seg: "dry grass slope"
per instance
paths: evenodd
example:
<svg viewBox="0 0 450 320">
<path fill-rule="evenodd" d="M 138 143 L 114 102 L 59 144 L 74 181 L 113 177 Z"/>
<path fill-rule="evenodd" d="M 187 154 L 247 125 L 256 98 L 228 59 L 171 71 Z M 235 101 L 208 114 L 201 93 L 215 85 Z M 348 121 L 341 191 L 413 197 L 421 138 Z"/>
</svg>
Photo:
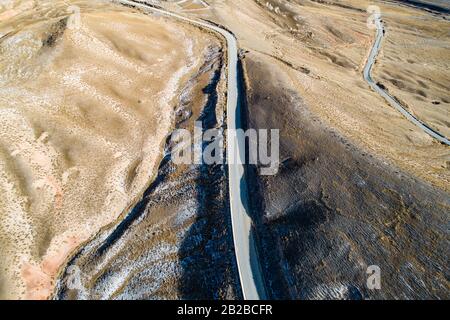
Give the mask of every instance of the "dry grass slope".
<svg viewBox="0 0 450 320">
<path fill-rule="evenodd" d="M 73 1 L 82 8 L 79 29 L 73 15 L 69 17 L 66 3 L 51 1 L 23 1 L 1 11 L 0 29 L 4 35 L 0 43 L 0 191 L 0 206 L 1 298 L 47 298 L 52 289 L 55 276 L 63 263 L 76 247 L 93 235 L 103 226 L 113 221 L 132 204 L 148 185 L 156 171 L 165 137 L 171 128 L 173 102 L 182 84 L 200 61 L 196 57 L 209 41 L 197 30 L 161 17 L 146 16 L 123 7 L 88 1 Z"/>
</svg>

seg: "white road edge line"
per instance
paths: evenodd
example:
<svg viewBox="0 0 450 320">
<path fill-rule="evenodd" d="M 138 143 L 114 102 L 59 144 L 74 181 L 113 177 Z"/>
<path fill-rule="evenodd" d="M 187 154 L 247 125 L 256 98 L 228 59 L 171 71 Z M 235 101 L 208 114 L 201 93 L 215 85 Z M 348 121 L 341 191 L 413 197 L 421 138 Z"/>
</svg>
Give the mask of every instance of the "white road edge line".
<svg viewBox="0 0 450 320">
<path fill-rule="evenodd" d="M 243 297 L 247 300 L 253 300 L 266 299 L 263 281 L 256 253 L 256 245 L 255 240 L 251 232 L 252 222 L 245 207 L 248 203 L 247 192 L 247 187 L 244 175 L 244 161 L 239 161 L 245 158 L 245 145 L 237 139 L 227 139 L 227 155 L 228 159 L 235 159 L 238 161 L 228 161 L 229 177 L 229 191 L 231 216 L 235 253 Z M 226 30 L 214 25 L 201 21 L 194 20 L 171 12 L 156 8 L 151 5 L 127 0 L 115 0 L 121 3 L 151 10 L 167 16 L 174 17 L 214 31 L 224 37 L 227 42 L 228 67 L 227 84 L 227 125 L 228 129 L 236 129 L 236 113 L 238 106 L 238 86 L 237 79 L 238 59 L 237 42 L 234 36 Z M 241 188 L 241 179 L 244 186 L 243 191 Z"/>
</svg>

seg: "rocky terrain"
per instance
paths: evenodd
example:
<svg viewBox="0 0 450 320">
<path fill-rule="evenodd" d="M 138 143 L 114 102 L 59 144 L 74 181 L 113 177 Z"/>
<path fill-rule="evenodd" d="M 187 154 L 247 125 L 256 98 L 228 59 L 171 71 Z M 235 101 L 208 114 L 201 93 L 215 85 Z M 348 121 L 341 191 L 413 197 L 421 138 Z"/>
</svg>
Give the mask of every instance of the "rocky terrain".
<svg viewBox="0 0 450 320">
<path fill-rule="evenodd" d="M 226 129 L 227 71 L 226 43 L 219 35 L 184 21 L 107 1 L 69 1 L 38 1 L 7 1 L 0 9 L 0 252 L 0 299 L 243 299 L 231 224 L 228 165 L 176 164 L 171 136 L 176 128 L 194 132 L 194 121 L 201 121 L 204 129 Z M 233 32 L 239 47 L 239 95 L 243 128 L 280 129 L 280 169 L 274 176 L 260 176 L 260 165 L 246 166 L 250 214 L 266 296 L 275 299 L 449 299 L 448 267 L 450 196 L 450 149 L 407 120 L 364 81 L 363 69 L 376 35 L 370 19 L 374 8 L 380 12 L 386 32 L 371 76 L 416 117 L 449 139 L 450 81 L 447 71 L 450 63 L 449 6 L 445 1 L 288 0 L 227 0 L 175 1 L 141 0 L 192 19 L 203 19 Z M 377 265 L 381 272 L 381 290 L 367 287 L 367 267 Z"/>
<path fill-rule="evenodd" d="M 57 287 L 55 298 L 62 299 L 234 299 L 241 297 L 238 276 L 236 268 L 230 222 L 228 190 L 226 176 L 226 165 L 177 165 L 173 163 L 171 138 L 167 140 L 165 156 L 160 165 L 157 178 L 146 191 L 143 198 L 123 221 L 108 228 L 79 252 L 70 263 Z M 218 43 L 209 48 L 205 57 L 205 63 L 187 83 L 181 92 L 176 107 L 176 127 L 193 131 L 194 121 L 201 121 L 204 129 L 222 128 L 224 123 L 223 69 L 222 50 Z"/>
<path fill-rule="evenodd" d="M 55 277 L 59 269 L 78 246 L 97 233 L 101 227 L 113 222 L 129 209 L 142 194 L 156 174 L 165 138 L 173 125 L 172 101 L 177 95 L 182 85 L 202 63 L 200 58 L 211 40 L 196 29 L 161 17 L 152 17 L 124 7 L 103 2 L 74 1 L 71 8 L 65 1 L 16 1 L 1 10 L 0 75 L 0 228 L 0 249 L 1 255 L 0 298 L 19 298 L 40 299 L 49 297 L 53 289 Z"/>
<path fill-rule="evenodd" d="M 312 113 L 301 97 L 296 94 L 289 78 L 282 72 L 273 72 L 270 62 L 261 57 L 250 55 L 245 59 L 249 83 L 248 100 L 248 127 L 280 126 L 280 152 L 283 162 L 278 176 L 259 177 L 256 168 L 250 169 L 253 211 L 256 232 L 259 236 L 266 282 L 271 297 L 279 299 L 431 299 L 448 297 L 448 285 L 445 275 L 447 271 L 448 231 L 448 215 L 450 204 L 448 194 L 423 182 L 400 170 L 388 165 L 357 147 L 334 130 L 326 127 L 320 119 Z M 382 290 L 368 290 L 366 285 L 367 277 L 366 270 L 371 264 L 381 267 Z M 270 99 L 266 98 L 267 92 L 271 92 Z"/>
</svg>

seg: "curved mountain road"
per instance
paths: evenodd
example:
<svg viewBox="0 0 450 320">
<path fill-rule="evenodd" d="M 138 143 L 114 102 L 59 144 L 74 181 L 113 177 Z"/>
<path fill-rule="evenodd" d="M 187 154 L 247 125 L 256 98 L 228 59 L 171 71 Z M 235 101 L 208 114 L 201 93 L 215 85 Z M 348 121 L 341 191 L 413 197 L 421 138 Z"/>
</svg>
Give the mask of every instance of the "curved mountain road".
<svg viewBox="0 0 450 320">
<path fill-rule="evenodd" d="M 381 42 L 384 35 L 384 30 L 383 25 L 381 19 L 381 14 L 375 14 L 375 22 L 377 30 L 376 35 L 376 39 L 374 44 L 372 48 L 363 73 L 364 78 L 371 88 L 381 95 L 392 106 L 405 116 L 406 118 L 420 128 L 429 135 L 436 139 L 443 144 L 450 145 L 450 141 L 444 136 L 438 132 L 432 129 L 426 124 L 418 119 L 409 112 L 393 97 L 390 94 L 375 83 L 371 76 L 371 72 L 372 68 L 381 46 Z"/>
<path fill-rule="evenodd" d="M 227 149 L 230 204 L 232 227 L 235 251 L 242 292 L 244 299 L 252 300 L 267 299 L 265 291 L 257 254 L 255 241 L 252 231 L 252 222 L 248 212 L 248 198 L 246 181 L 244 175 L 245 143 L 240 139 L 236 139 L 236 135 L 228 135 L 227 140 L 228 145 Z M 238 83 L 238 48 L 236 39 L 229 31 L 207 22 L 194 20 L 150 5 L 132 1 L 124 0 L 119 0 L 120 3 L 144 9 L 149 9 L 160 14 L 176 18 L 213 31 L 223 36 L 227 43 L 227 54 L 228 58 L 227 65 L 227 128 L 233 130 L 239 129 L 241 121 L 238 99 L 239 90 Z"/>
</svg>

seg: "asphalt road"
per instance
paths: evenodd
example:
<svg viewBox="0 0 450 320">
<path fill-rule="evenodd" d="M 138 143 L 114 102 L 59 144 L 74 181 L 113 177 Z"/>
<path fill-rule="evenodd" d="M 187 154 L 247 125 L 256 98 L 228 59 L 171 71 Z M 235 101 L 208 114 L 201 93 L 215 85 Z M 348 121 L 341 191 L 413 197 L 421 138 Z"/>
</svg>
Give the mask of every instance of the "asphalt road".
<svg viewBox="0 0 450 320">
<path fill-rule="evenodd" d="M 244 170 L 245 148 L 244 141 L 237 139 L 233 136 L 228 135 L 227 140 L 227 150 L 230 204 L 233 235 L 236 259 L 244 299 L 253 300 L 266 299 L 262 276 L 257 255 L 255 240 L 252 232 L 252 222 L 247 209 L 248 205 L 247 186 L 244 174 Z M 213 31 L 220 34 L 226 39 L 227 45 L 227 130 L 239 128 L 241 123 L 238 99 L 238 48 L 236 39 L 229 31 L 207 22 L 195 20 L 170 12 L 159 9 L 152 6 L 131 1 L 124 0 L 120 0 L 121 3 L 127 4 L 146 9 L 150 9 L 155 12 L 176 18 Z"/>
<path fill-rule="evenodd" d="M 415 117 L 410 113 L 393 97 L 390 94 L 375 83 L 371 76 L 371 72 L 372 68 L 381 46 L 381 42 L 384 35 L 384 30 L 380 14 L 377 14 L 375 18 L 376 28 L 377 26 L 376 38 L 375 42 L 372 48 L 364 70 L 364 78 L 371 88 L 380 94 L 383 98 L 387 100 L 389 104 L 395 108 L 401 113 L 410 121 L 420 128 L 428 134 L 442 143 L 450 146 L 450 141 L 445 137 L 439 133 L 432 129 L 426 124 L 421 121 Z"/>
</svg>

